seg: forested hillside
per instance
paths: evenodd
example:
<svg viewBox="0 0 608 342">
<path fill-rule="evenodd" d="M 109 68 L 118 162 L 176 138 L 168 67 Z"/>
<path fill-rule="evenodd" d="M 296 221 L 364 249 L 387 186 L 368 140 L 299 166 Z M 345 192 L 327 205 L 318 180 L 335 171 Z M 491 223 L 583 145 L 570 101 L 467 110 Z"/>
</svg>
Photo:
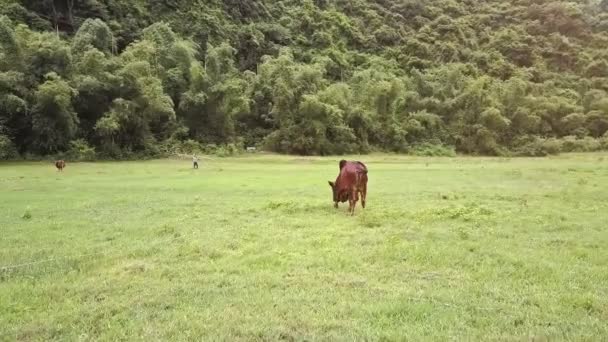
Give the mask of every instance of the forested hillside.
<svg viewBox="0 0 608 342">
<path fill-rule="evenodd" d="M 515 154 L 532 155 L 578 150 L 597 150 L 608 146 L 608 0 L 596 1 L 496 0 L 158 0 L 0 0 L 0 158 L 67 153 L 74 156 L 121 158 L 222 147 L 227 151 L 255 145 L 278 152 L 302 154 L 333 154 L 382 151 L 443 153 L 452 148 L 461 153 L 497 155 Z"/>
</svg>

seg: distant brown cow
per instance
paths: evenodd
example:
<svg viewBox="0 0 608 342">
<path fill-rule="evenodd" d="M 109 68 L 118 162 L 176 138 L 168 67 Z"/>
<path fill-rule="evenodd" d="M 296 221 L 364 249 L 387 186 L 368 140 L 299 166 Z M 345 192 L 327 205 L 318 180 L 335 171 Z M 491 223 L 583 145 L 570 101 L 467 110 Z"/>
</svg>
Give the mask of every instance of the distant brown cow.
<svg viewBox="0 0 608 342">
<path fill-rule="evenodd" d="M 361 203 L 363 208 L 365 208 L 366 202 L 367 185 L 368 177 L 367 175 L 368 171 L 366 165 L 358 161 L 350 161 L 342 160 L 339 162 L 340 172 L 335 182 L 328 181 L 330 186 L 331 186 L 333 195 L 334 207 L 338 209 L 338 202 L 342 202 L 349 201 L 349 212 L 354 215 L 355 206 L 359 198 L 359 192 L 361 195 Z"/>
<path fill-rule="evenodd" d="M 56 162 L 55 160 L 55 165 L 58 170 L 59 171 L 63 171 L 64 167 L 65 169 L 66 164 L 64 160 L 57 160 Z"/>
</svg>

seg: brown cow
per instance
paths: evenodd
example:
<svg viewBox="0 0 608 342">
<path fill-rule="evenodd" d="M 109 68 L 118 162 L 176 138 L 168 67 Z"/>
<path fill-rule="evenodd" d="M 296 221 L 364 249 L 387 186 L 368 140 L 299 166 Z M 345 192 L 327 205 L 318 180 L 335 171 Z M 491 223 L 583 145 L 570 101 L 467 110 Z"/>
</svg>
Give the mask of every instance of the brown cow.
<svg viewBox="0 0 608 342">
<path fill-rule="evenodd" d="M 362 162 L 341 160 L 339 163 L 340 171 L 335 183 L 330 181 L 329 184 L 331 186 L 333 195 L 334 207 L 338 209 L 338 202 L 342 202 L 349 201 L 349 212 L 354 215 L 355 206 L 359 198 L 359 192 L 361 195 L 361 203 L 363 208 L 365 208 L 366 202 L 367 185 L 368 177 L 367 175 L 368 171 L 366 166 Z"/>
<path fill-rule="evenodd" d="M 59 171 L 63 171 L 64 167 L 65 169 L 66 164 L 64 160 L 57 160 L 56 162 L 55 160 L 55 165 L 58 170 Z"/>
</svg>

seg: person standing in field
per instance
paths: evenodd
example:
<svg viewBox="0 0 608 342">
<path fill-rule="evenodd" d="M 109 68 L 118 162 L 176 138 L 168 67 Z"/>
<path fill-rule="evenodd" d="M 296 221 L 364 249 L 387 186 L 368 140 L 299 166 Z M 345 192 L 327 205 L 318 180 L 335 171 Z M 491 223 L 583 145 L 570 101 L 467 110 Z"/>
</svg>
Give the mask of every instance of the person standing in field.
<svg viewBox="0 0 608 342">
<path fill-rule="evenodd" d="M 193 155 L 192 158 L 193 163 L 193 167 L 194 169 L 198 169 L 198 157 L 195 155 Z"/>
</svg>

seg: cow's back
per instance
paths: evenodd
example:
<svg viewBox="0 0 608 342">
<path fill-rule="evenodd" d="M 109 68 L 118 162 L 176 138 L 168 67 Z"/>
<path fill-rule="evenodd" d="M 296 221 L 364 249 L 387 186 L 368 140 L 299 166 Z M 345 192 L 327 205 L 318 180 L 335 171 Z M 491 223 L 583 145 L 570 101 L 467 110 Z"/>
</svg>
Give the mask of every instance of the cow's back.
<svg viewBox="0 0 608 342">
<path fill-rule="evenodd" d="M 348 190 L 355 188 L 360 188 L 366 185 L 368 180 L 367 173 L 367 168 L 364 163 L 358 162 L 352 162 L 340 161 L 340 172 L 336 183 L 341 191 Z"/>
</svg>

